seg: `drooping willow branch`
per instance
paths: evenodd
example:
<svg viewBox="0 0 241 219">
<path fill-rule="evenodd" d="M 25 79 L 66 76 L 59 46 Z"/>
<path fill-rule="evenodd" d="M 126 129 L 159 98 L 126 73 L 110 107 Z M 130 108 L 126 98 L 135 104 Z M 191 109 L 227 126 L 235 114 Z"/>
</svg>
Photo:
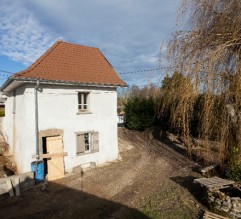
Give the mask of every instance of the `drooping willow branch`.
<svg viewBox="0 0 241 219">
<path fill-rule="evenodd" d="M 219 153 L 220 159 L 223 165 L 229 161 L 231 152 L 233 148 L 237 148 L 241 157 L 241 36 L 241 0 L 235 0 L 229 1 L 225 0 L 182 0 L 178 15 L 179 28 L 185 28 L 172 34 L 168 43 L 166 54 L 167 63 L 170 68 L 174 66 L 177 71 L 189 78 L 191 83 L 188 83 L 183 86 L 183 92 L 179 96 L 174 92 L 175 99 L 172 95 L 166 95 L 166 104 L 171 106 L 170 121 L 177 126 L 182 126 L 183 135 L 187 137 L 192 134 L 190 130 L 197 129 L 199 137 L 206 140 L 206 146 L 207 156 L 212 156 L 210 142 L 215 141 L 219 146 Z M 198 121 L 197 127 L 192 127 L 192 120 L 194 116 Z M 158 109 L 160 115 L 167 106 L 163 106 Z M 236 159 L 238 163 L 241 159 Z"/>
</svg>

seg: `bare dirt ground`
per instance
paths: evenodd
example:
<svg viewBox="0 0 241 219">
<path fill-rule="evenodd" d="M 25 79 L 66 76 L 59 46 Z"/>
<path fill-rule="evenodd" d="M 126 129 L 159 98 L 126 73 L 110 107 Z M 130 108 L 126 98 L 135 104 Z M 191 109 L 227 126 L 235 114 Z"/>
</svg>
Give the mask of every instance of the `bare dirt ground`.
<svg viewBox="0 0 241 219">
<path fill-rule="evenodd" d="M 0 217 L 3 218 L 166 218 L 170 219 L 189 218 L 196 218 L 200 210 L 204 208 L 199 201 L 202 197 L 202 192 L 200 187 L 193 183 L 193 179 L 200 176 L 194 170 L 198 167 L 196 164 L 184 156 L 154 138 L 155 134 L 153 130 L 148 130 L 144 132 L 140 132 L 123 129 L 119 129 L 119 146 L 121 159 L 103 166 L 83 171 L 80 169 L 74 173 L 68 174 L 65 178 L 49 183 L 45 189 L 40 185 L 30 190 L 24 192 L 18 197 L 9 198 L 7 194 L 0 196 Z"/>
</svg>

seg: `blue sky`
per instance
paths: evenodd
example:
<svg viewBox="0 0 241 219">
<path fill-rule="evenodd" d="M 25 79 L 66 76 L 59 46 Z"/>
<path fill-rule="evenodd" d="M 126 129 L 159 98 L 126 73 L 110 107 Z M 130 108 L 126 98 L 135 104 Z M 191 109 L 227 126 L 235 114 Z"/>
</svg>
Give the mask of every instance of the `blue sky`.
<svg viewBox="0 0 241 219">
<path fill-rule="evenodd" d="M 101 50 L 118 73 L 125 72 L 130 72 L 159 67 L 159 52 L 161 44 L 166 41 L 172 32 L 175 31 L 176 12 L 179 5 L 179 0 L 70 0 L 0 0 L 0 70 L 5 70 L 11 72 L 17 72 L 26 68 L 30 65 L 52 45 L 58 38 L 68 42 L 97 47 Z M 154 83 L 163 78 L 163 71 L 156 70 L 131 74 L 120 74 L 121 78 L 131 85 L 135 84 L 142 85 L 152 82 Z M 6 80 L 7 74 L 0 72 L 0 85 Z"/>
</svg>

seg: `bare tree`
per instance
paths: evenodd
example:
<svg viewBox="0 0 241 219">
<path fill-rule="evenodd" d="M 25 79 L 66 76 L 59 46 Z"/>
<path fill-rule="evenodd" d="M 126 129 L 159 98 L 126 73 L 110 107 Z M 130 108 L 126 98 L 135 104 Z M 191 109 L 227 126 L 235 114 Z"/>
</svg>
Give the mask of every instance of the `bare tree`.
<svg viewBox="0 0 241 219">
<path fill-rule="evenodd" d="M 184 119 L 183 124 L 188 131 L 190 124 L 189 117 L 185 109 L 193 107 L 187 107 L 187 104 L 193 104 L 198 95 L 203 94 L 203 101 L 201 101 L 199 117 L 201 122 L 199 128 L 200 137 L 207 140 L 206 146 L 207 156 L 212 152 L 209 149 L 209 141 L 212 137 L 213 132 L 216 131 L 216 139 L 219 143 L 219 152 L 220 158 L 223 164 L 227 163 L 227 159 L 233 156 L 233 151 L 237 151 L 236 161 L 241 161 L 239 156 L 241 153 L 241 118 L 240 114 L 241 106 L 241 11 L 241 0 L 182 0 L 178 14 L 177 22 L 179 30 L 172 34 L 169 41 L 166 56 L 169 67 L 173 68 L 177 71 L 189 77 L 194 85 L 195 95 L 190 95 L 188 92 L 183 94 L 188 101 L 184 102 L 179 102 L 179 115 L 181 111 Z M 172 116 L 175 121 L 176 114 L 173 110 Z M 186 135 L 190 134 L 187 131 Z"/>
</svg>

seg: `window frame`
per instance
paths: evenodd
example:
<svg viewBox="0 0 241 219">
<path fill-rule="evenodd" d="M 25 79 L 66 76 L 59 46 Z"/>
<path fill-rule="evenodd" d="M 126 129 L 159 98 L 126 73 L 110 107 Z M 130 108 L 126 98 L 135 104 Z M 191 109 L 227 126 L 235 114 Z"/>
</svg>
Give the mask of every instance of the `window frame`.
<svg viewBox="0 0 241 219">
<path fill-rule="evenodd" d="M 76 155 L 78 156 L 80 155 L 92 153 L 99 152 L 99 132 L 91 131 L 86 131 L 84 132 L 76 132 Z M 85 136 L 87 136 L 88 134 L 88 150 L 86 147 L 86 141 Z"/>
<path fill-rule="evenodd" d="M 86 112 L 90 112 L 90 108 L 89 104 L 90 102 L 89 100 L 90 92 L 79 91 L 77 94 L 78 100 L 78 112 L 80 112 L 81 114 L 81 112 L 85 113 Z"/>
<path fill-rule="evenodd" d="M 83 134 L 84 136 L 84 152 L 87 153 L 91 152 L 93 147 L 93 137 L 91 132 L 87 132 Z M 86 137 L 86 136 L 88 136 L 87 140 Z M 87 148 L 88 146 L 88 150 Z"/>
</svg>

